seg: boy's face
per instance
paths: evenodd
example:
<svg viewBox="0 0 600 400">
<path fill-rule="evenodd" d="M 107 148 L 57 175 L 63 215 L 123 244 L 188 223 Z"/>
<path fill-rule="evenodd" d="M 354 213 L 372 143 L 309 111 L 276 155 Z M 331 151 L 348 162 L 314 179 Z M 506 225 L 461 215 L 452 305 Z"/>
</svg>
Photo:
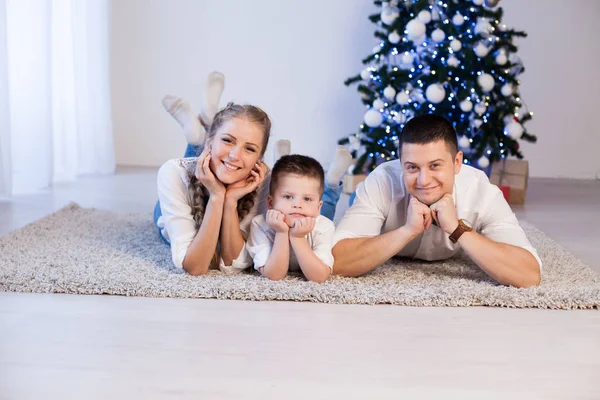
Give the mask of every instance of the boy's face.
<svg viewBox="0 0 600 400">
<path fill-rule="evenodd" d="M 315 218 L 319 215 L 322 204 L 320 197 L 320 183 L 318 179 L 292 174 L 282 174 L 278 180 L 278 186 L 273 195 L 269 195 L 267 199 L 269 209 L 274 209 L 285 215 L 285 221 L 289 227 L 293 227 L 295 220 L 304 217 L 311 217 Z"/>
<path fill-rule="evenodd" d="M 455 180 L 455 175 L 459 173 L 462 165 L 463 155 L 460 151 L 454 157 L 443 140 L 439 140 L 426 144 L 419 144 L 407 143 L 403 144 L 400 159 L 403 170 L 403 177 L 406 188 L 410 194 L 424 204 L 428 206 L 436 202 L 446 194 L 452 194 Z"/>
</svg>

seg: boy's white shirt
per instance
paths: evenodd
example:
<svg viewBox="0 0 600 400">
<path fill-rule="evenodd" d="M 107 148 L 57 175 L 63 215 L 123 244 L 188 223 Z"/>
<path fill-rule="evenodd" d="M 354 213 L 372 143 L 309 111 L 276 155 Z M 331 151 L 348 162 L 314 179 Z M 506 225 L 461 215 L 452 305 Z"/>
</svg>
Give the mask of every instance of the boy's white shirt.
<svg viewBox="0 0 600 400">
<path fill-rule="evenodd" d="M 404 184 L 402 166 L 397 159 L 382 164 L 369 174 L 365 181 L 361 182 L 356 189 L 356 199 L 352 206 L 345 214 L 336 229 L 334 245 L 341 240 L 351 238 L 374 237 L 405 225 L 410 196 Z M 458 218 L 466 220 L 472 224 L 475 231 L 496 242 L 509 244 L 529 250 L 538 262 L 541 270 L 542 264 L 541 259 L 527 238 L 516 217 L 497 186 L 490 183 L 488 177 L 481 171 L 463 164 L 460 172 L 456 175 L 453 196 Z M 449 239 L 449 235 L 433 224 L 429 229 L 403 248 L 397 255 L 431 261 L 447 259 L 457 253 L 461 248 L 460 244 L 453 244 Z"/>
<path fill-rule="evenodd" d="M 253 260 L 256 270 L 264 266 L 272 250 L 276 232 L 267 224 L 265 215 L 261 214 L 254 217 L 251 224 L 249 236 L 246 247 Z M 316 219 L 314 229 L 307 236 L 307 240 L 312 250 L 321 261 L 332 270 L 334 261 L 332 251 L 335 228 L 334 223 L 326 217 L 319 215 Z M 300 271 L 300 266 L 290 244 L 290 252 L 289 271 Z"/>
</svg>

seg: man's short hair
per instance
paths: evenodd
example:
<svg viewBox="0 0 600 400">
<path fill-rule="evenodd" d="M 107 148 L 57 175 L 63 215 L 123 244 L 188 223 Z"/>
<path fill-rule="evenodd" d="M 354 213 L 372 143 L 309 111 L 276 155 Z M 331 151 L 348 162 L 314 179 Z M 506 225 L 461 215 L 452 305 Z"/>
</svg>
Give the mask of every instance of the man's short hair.
<svg viewBox="0 0 600 400">
<path fill-rule="evenodd" d="M 404 143 L 421 144 L 427 144 L 441 140 L 445 142 L 449 150 L 453 157 L 457 154 L 458 150 L 457 136 L 454 127 L 448 120 L 441 116 L 432 114 L 425 114 L 413 118 L 408 121 L 401 132 L 399 139 L 398 152 L 400 158 L 402 147 Z"/>
<path fill-rule="evenodd" d="M 287 174 L 293 174 L 304 177 L 315 178 L 319 183 L 319 197 L 322 197 L 324 190 L 324 170 L 320 163 L 316 160 L 307 156 L 294 154 L 282 156 L 275 164 L 271 173 L 270 189 L 270 193 L 272 196 L 278 187 L 280 176 Z"/>
</svg>

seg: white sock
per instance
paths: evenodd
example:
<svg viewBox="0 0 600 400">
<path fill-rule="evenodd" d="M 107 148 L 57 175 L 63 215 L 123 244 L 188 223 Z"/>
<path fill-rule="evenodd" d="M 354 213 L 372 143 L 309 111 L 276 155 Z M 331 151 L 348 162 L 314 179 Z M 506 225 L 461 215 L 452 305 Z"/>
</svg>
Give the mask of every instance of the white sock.
<svg viewBox="0 0 600 400">
<path fill-rule="evenodd" d="M 225 79 L 225 75 L 217 71 L 214 71 L 208 74 L 206 85 L 203 117 L 208 126 L 210 126 L 216 114 L 219 110 L 220 99 L 224 89 Z"/>
<path fill-rule="evenodd" d="M 332 186 L 336 186 L 339 185 L 341 180 L 349 166 L 352 164 L 352 155 L 344 146 L 338 145 L 335 152 L 334 156 L 330 164 L 325 177 L 326 183 Z"/>
<path fill-rule="evenodd" d="M 183 99 L 178 97 L 167 95 L 161 100 L 164 107 L 177 121 L 184 130 L 184 134 L 188 144 L 195 145 L 201 145 L 204 143 L 206 132 L 203 126 L 199 122 L 198 118 L 192 110 L 189 104 Z"/>
<path fill-rule="evenodd" d="M 274 162 L 278 161 L 282 156 L 289 155 L 291 152 L 291 143 L 289 140 L 285 140 L 281 139 L 282 140 L 278 140 L 275 144 L 274 151 Z"/>
</svg>

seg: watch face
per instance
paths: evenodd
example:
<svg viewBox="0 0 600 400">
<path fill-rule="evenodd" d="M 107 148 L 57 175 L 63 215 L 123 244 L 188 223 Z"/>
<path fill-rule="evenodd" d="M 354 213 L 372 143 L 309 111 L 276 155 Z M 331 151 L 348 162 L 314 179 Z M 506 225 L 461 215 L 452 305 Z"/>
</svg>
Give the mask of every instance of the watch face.
<svg viewBox="0 0 600 400">
<path fill-rule="evenodd" d="M 472 229 L 472 224 L 468 221 L 464 219 L 460 220 L 462 221 L 462 223 L 470 229 Z"/>
</svg>

